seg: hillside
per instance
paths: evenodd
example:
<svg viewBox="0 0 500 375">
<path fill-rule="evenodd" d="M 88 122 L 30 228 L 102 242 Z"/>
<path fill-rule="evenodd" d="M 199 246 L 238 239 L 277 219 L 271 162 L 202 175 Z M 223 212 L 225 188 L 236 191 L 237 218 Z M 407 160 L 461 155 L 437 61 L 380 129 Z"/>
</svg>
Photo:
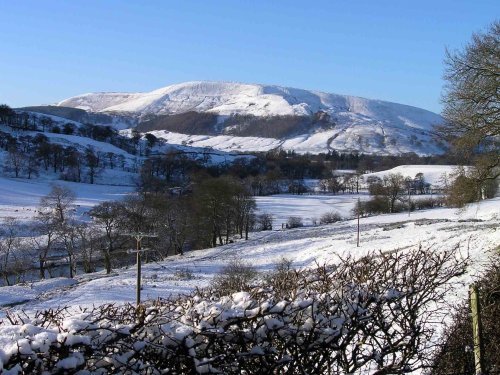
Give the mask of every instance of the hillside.
<svg viewBox="0 0 500 375">
<path fill-rule="evenodd" d="M 284 257 L 292 260 L 295 267 L 301 268 L 314 267 L 316 262 L 320 264 L 338 262 L 338 256 L 350 255 L 360 257 L 374 251 L 405 251 L 423 246 L 431 248 L 438 252 L 458 246 L 465 252 L 470 252 L 473 264 L 467 275 L 463 275 L 455 280 L 453 291 L 449 293 L 449 301 L 466 296 L 467 291 L 464 285 L 481 270 L 498 244 L 500 233 L 497 229 L 499 222 L 498 210 L 499 198 L 471 205 L 464 211 L 446 208 L 415 212 L 410 217 L 405 213 L 362 218 L 360 247 L 356 247 L 356 219 L 330 225 L 306 227 L 292 230 L 253 233 L 249 241 L 240 241 L 223 246 L 189 253 L 183 256 L 172 256 L 163 261 L 146 264 L 143 269 L 143 295 L 145 299 L 167 298 L 171 296 L 192 292 L 196 287 L 207 286 L 216 273 L 232 259 L 240 259 L 244 253 L 244 260 L 252 264 L 261 272 L 269 271 Z M 52 292 L 44 294 L 46 287 L 38 295 L 32 291 L 27 295 L 23 286 L 3 287 L 0 305 L 23 302 L 16 308 L 32 312 L 41 309 L 69 306 L 89 307 L 95 304 L 114 303 L 122 304 L 134 302 L 135 268 L 126 267 L 106 276 L 103 272 L 77 276 L 75 285 L 68 290 L 66 282 L 62 286 L 53 281 Z M 296 214 L 296 207 L 290 207 L 285 215 Z M 282 210 L 287 208 L 275 200 L 276 210 Z M 180 271 L 190 271 L 191 276 L 183 278 Z M 33 288 L 45 285 L 46 281 L 33 284 Z"/>
<path fill-rule="evenodd" d="M 238 139 L 242 137 L 266 138 L 270 148 L 277 146 L 299 152 L 319 153 L 334 150 L 342 152 L 356 151 L 368 154 L 398 154 L 412 152 L 422 155 L 443 153 L 444 146 L 433 140 L 433 127 L 443 121 L 439 115 L 426 110 L 406 105 L 345 95 L 268 85 L 197 81 L 172 85 L 146 93 L 90 93 L 63 100 L 56 106 L 77 108 L 93 113 L 129 116 L 139 121 L 139 130 L 144 131 L 160 130 L 170 132 L 193 136 L 202 135 L 215 136 L 224 135 L 230 139 L 217 139 L 212 147 L 225 150 L 237 149 L 245 151 L 253 149 L 253 140 L 242 142 Z"/>
</svg>

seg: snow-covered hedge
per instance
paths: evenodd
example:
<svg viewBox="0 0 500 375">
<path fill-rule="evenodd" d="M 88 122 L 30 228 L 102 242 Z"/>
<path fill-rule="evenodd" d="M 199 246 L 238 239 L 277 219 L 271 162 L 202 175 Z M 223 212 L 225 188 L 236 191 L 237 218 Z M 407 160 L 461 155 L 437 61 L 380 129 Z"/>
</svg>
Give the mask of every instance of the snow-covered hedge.
<svg viewBox="0 0 500 375">
<path fill-rule="evenodd" d="M 142 307 L 106 305 L 74 313 L 67 309 L 42 311 L 33 316 L 10 315 L 0 326 L 0 366 L 5 374 L 105 374 L 109 373 L 132 374 L 174 374 L 217 373 L 242 374 L 288 373 L 292 374 L 355 373 L 368 370 L 372 373 L 401 373 L 424 365 L 430 347 L 432 331 L 429 320 L 439 318 L 439 307 L 450 279 L 466 270 L 466 259 L 456 256 L 456 250 L 437 253 L 427 250 L 418 249 L 406 253 L 376 254 L 360 259 L 342 259 L 334 266 L 318 266 L 311 270 L 299 271 L 283 268 L 247 291 L 221 297 L 214 290 L 202 290 L 191 296 L 170 300 L 152 301 Z"/>
</svg>

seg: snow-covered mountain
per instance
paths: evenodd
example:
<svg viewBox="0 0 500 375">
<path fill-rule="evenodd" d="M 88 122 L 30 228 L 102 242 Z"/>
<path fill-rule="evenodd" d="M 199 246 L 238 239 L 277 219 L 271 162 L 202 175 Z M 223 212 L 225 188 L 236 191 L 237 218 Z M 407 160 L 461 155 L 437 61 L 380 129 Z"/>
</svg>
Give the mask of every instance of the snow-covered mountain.
<svg viewBox="0 0 500 375">
<path fill-rule="evenodd" d="M 397 154 L 414 151 L 419 154 L 435 154 L 443 151 L 443 146 L 434 142 L 432 136 L 434 126 L 443 122 L 439 115 L 426 110 L 406 105 L 357 97 L 269 85 L 197 81 L 172 85 L 146 93 L 90 93 L 63 100 L 57 106 L 77 108 L 96 113 L 126 114 L 141 119 L 157 116 L 174 116 L 189 112 L 215 114 L 209 130 L 197 131 L 180 131 L 176 128 L 150 126 L 147 130 L 165 130 L 192 135 L 226 135 L 219 147 L 217 142 L 211 147 L 232 150 L 231 143 L 237 143 L 237 150 L 252 150 L 254 140 L 249 139 L 246 143 L 239 139 L 242 135 L 247 136 L 276 139 L 276 142 L 267 142 L 274 147 L 279 146 L 302 152 L 326 152 L 333 149 L 341 152 L 356 151 L 372 154 Z M 264 127 L 283 126 L 283 115 L 289 122 L 297 118 L 310 120 L 296 121 L 296 126 L 287 125 L 286 131 L 277 131 L 274 137 Z M 281 119 L 274 121 L 267 121 L 263 126 L 257 122 L 270 118 Z M 237 142 L 228 141 L 227 137 L 238 137 Z"/>
</svg>

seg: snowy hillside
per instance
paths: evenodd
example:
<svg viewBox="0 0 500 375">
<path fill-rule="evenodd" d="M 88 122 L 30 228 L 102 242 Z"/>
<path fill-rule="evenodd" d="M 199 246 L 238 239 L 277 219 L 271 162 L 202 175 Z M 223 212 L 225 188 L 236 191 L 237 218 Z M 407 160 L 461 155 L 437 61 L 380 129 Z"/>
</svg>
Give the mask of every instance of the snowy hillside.
<svg viewBox="0 0 500 375">
<path fill-rule="evenodd" d="M 344 114 L 348 112 L 356 116 L 362 116 L 379 121 L 392 121 L 397 122 L 401 125 L 422 129 L 427 129 L 435 123 L 442 121 L 439 116 L 429 111 L 405 105 L 350 96 L 325 93 L 321 92 L 267 85 L 199 81 L 172 85 L 147 93 L 91 93 L 71 98 L 61 101 L 56 105 L 78 108 L 95 112 L 137 112 L 143 114 L 151 113 L 156 114 L 171 114 L 192 111 L 204 112 L 209 111 L 215 112 L 221 115 L 248 114 L 257 116 L 276 115 L 309 115 L 322 111 L 333 114 Z"/>
<path fill-rule="evenodd" d="M 214 125 L 221 135 L 227 135 L 235 129 L 234 125 L 229 129 L 224 128 L 224 122 L 235 115 L 262 117 L 285 116 L 321 118 L 321 126 L 298 127 L 285 137 L 267 138 L 258 142 L 268 144 L 256 149 L 265 150 L 279 146 L 285 149 L 293 149 L 299 152 L 317 153 L 332 150 L 343 152 L 357 151 L 369 154 L 399 154 L 409 152 L 425 155 L 443 152 L 443 147 L 432 140 L 433 127 L 442 122 L 442 118 L 435 113 L 411 106 L 357 97 L 267 85 L 199 81 L 172 85 L 147 93 L 90 93 L 67 99 L 57 103 L 58 106 L 78 108 L 91 112 L 122 114 L 128 114 L 133 117 L 142 117 L 154 115 L 176 115 L 188 112 L 211 113 L 219 116 L 219 122 Z M 212 147 L 223 150 L 255 150 L 255 137 L 245 141 L 235 137 L 214 138 Z M 186 139 L 198 146 L 196 139 Z M 191 137 L 201 134 L 190 132 Z M 165 138 L 172 138 L 167 133 Z"/>
<path fill-rule="evenodd" d="M 134 192 L 134 186 L 88 184 L 65 181 L 45 179 L 34 179 L 30 180 L 0 177 L 0 220 L 7 217 L 12 217 L 21 221 L 30 221 L 36 214 L 41 198 L 49 193 L 51 189 L 51 183 L 56 183 L 59 185 L 64 186 L 76 192 L 77 197 L 75 203 L 77 207 L 76 217 L 80 220 L 89 220 L 85 213 L 94 206 L 106 200 L 117 200 L 122 199 L 128 194 Z M 112 183 L 112 175 L 108 169 L 106 178 L 106 182 Z M 118 175 L 114 178 L 121 182 L 125 182 L 123 176 Z"/>
<path fill-rule="evenodd" d="M 452 248 L 459 244 L 461 249 L 470 252 L 473 262 L 470 272 L 456 280 L 456 288 L 449 297 L 449 301 L 467 296 L 467 288 L 462 282 L 468 283 L 487 262 L 489 256 L 500 240 L 498 228 L 500 218 L 498 209 L 500 202 L 499 198 L 471 205 L 464 211 L 446 208 L 417 212 L 408 217 L 406 213 L 361 218 L 361 246 L 356 248 L 356 219 L 325 226 L 309 227 L 292 230 L 253 233 L 249 241 L 241 241 L 215 248 L 191 252 L 183 256 L 172 256 L 161 262 L 145 264 L 143 270 L 143 295 L 145 299 L 166 298 L 173 295 L 188 293 L 198 287 L 208 285 L 213 276 L 230 260 L 241 258 L 255 266 L 261 272 L 269 271 L 284 257 L 293 261 L 293 265 L 300 268 L 314 266 L 315 262 L 328 263 L 338 261 L 338 255 L 362 256 L 371 251 L 385 251 L 414 249 L 421 245 L 439 251 Z M 112 275 L 99 273 L 76 276 L 77 283 L 67 288 L 72 282 L 54 281 L 48 286 L 46 281 L 32 284 L 29 293 L 24 286 L 2 287 L 1 305 L 23 303 L 15 308 L 31 311 L 59 306 L 91 307 L 96 304 L 133 302 L 135 297 L 134 291 L 136 276 L 134 267 L 116 270 Z M 193 276 L 184 279 L 178 275 L 181 270 L 189 270 Z M 287 216 L 295 214 L 296 207 L 290 206 Z"/>
<path fill-rule="evenodd" d="M 370 177 L 377 177 L 383 179 L 385 175 L 394 174 L 399 174 L 413 179 L 418 173 L 422 173 L 426 182 L 434 186 L 442 186 L 445 180 L 450 178 L 456 170 L 458 166 L 448 165 L 402 165 L 388 170 L 366 174 L 363 176 L 365 181 Z"/>
</svg>

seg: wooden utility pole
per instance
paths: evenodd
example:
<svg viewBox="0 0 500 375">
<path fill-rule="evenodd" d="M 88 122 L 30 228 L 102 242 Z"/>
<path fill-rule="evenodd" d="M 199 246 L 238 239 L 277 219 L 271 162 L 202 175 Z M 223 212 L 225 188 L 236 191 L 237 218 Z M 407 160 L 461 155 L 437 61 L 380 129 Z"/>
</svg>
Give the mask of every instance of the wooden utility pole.
<svg viewBox="0 0 500 375">
<path fill-rule="evenodd" d="M 408 216 L 410 216 L 411 210 L 411 199 L 410 186 L 408 189 Z"/>
<path fill-rule="evenodd" d="M 476 375 L 483 375 L 483 349 L 481 320 L 480 311 L 479 290 L 476 284 L 472 284 L 470 287 L 470 300 L 472 317 L 474 348 L 475 371 Z"/>
<path fill-rule="evenodd" d="M 410 216 L 411 210 L 411 184 L 412 182 L 410 178 L 406 178 L 405 181 L 407 189 L 408 197 L 407 195 L 408 205 L 408 216 Z"/>
<path fill-rule="evenodd" d="M 141 256 L 142 251 L 141 242 L 144 237 L 158 237 L 154 234 L 147 234 L 139 232 L 135 232 L 137 233 L 133 233 L 127 234 L 136 239 L 136 264 L 137 268 L 136 291 L 136 305 L 139 306 L 141 299 L 141 269 L 142 265 Z"/>
<path fill-rule="evenodd" d="M 360 202 L 360 198 L 358 195 L 358 201 L 357 218 L 357 247 L 361 246 L 360 245 L 360 209 L 361 211 Z"/>
</svg>

